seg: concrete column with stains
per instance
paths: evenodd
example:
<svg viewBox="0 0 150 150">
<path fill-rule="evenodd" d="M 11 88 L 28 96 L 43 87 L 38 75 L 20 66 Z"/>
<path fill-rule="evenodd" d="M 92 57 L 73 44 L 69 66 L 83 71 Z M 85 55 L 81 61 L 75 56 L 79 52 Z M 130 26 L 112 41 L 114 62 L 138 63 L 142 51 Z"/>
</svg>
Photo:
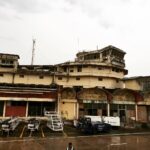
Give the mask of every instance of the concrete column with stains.
<svg viewBox="0 0 150 150">
<path fill-rule="evenodd" d="M 111 104 L 107 103 L 107 115 L 109 118 L 110 114 L 110 105 Z"/>
<path fill-rule="evenodd" d="M 57 113 L 60 114 L 60 107 L 61 95 L 59 91 L 58 93 L 57 106 Z"/>
<path fill-rule="evenodd" d="M 27 100 L 26 107 L 26 115 L 24 116 L 28 117 L 28 113 L 29 103 Z"/>
<path fill-rule="evenodd" d="M 76 109 L 76 119 L 80 118 L 79 117 L 79 103 L 77 101 L 76 106 L 77 106 Z"/>
<path fill-rule="evenodd" d="M 135 106 L 135 121 L 138 121 L 138 107 L 136 103 Z"/>
<path fill-rule="evenodd" d="M 6 101 L 4 101 L 3 112 L 3 117 L 5 117 L 6 109 Z"/>
</svg>

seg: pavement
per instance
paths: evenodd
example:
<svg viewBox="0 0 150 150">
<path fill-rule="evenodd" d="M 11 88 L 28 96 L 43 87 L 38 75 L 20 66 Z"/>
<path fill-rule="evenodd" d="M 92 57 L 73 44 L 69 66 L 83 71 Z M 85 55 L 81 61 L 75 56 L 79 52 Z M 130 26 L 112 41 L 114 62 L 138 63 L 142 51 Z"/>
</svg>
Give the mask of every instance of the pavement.
<svg viewBox="0 0 150 150">
<path fill-rule="evenodd" d="M 23 122 L 21 122 L 14 132 L 9 133 L 5 133 L 0 130 L 0 138 L 3 139 L 1 138 L 7 139 L 12 138 L 16 138 L 20 139 L 25 138 L 44 138 L 49 137 L 47 138 L 54 137 L 75 137 L 82 136 L 86 136 L 89 134 L 85 134 L 78 130 L 74 127 L 70 125 L 65 125 L 64 127 L 64 131 L 62 132 L 55 132 L 51 130 L 46 126 L 46 122 L 41 123 L 38 131 L 31 132 L 27 130 L 27 123 Z M 114 129 L 112 130 L 108 133 L 99 133 L 96 135 L 123 135 L 121 134 L 127 135 L 132 133 L 133 134 L 148 134 L 150 133 L 150 129 L 149 128 L 141 129 L 143 128 L 135 129 L 131 128 L 127 129 L 122 128 L 118 129 Z"/>
<path fill-rule="evenodd" d="M 118 135 L 114 136 L 104 135 L 98 136 L 100 135 L 96 135 L 92 136 L 88 136 L 72 137 L 64 137 L 44 138 L 30 138 L 22 139 L 4 140 L 0 140 L 0 149 L 5 150 L 65 150 L 68 143 L 71 142 L 75 148 L 75 150 L 149 150 L 150 148 L 150 135 L 128 135 L 120 136 Z"/>
<path fill-rule="evenodd" d="M 9 134 L 0 132 L 0 150 L 31 150 L 29 149 L 36 150 L 55 150 L 66 149 L 66 145 L 70 142 L 72 142 L 75 148 L 79 150 L 104 150 L 127 150 L 125 149 L 132 150 L 148 150 L 150 146 L 150 129 L 147 128 L 143 129 L 142 128 L 136 129 L 123 129 L 113 130 L 109 133 L 101 133 L 94 135 L 90 135 L 84 134 L 80 131 L 70 125 L 65 125 L 64 130 L 63 132 L 56 132 L 52 131 L 47 127 L 45 123 L 42 123 L 40 126 L 39 131 L 33 132 L 29 132 L 27 129 L 27 124 L 23 122 L 19 124 L 19 125 L 15 131 Z"/>
</svg>

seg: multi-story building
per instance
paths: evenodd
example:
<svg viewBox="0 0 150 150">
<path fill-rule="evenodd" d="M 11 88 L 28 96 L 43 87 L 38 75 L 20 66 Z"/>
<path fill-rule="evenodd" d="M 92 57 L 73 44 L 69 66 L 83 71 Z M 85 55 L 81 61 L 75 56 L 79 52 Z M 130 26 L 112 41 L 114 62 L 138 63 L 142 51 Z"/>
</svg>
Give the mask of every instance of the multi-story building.
<svg viewBox="0 0 150 150">
<path fill-rule="evenodd" d="M 57 92 L 56 88 L 52 83 L 54 71 L 54 66 L 41 66 L 19 65 L 18 61 L 19 57 L 18 55 L 2 54 L 0 54 L 0 116 L 4 117 L 11 116 L 19 116 L 23 117 L 34 116 L 43 116 L 44 110 L 45 109 L 49 109 L 53 111 L 56 110 L 57 96 Z"/>
<path fill-rule="evenodd" d="M 125 62 L 124 57 L 126 53 L 122 50 L 113 46 L 108 46 L 99 50 L 85 51 L 77 53 L 75 60 L 55 65 L 19 65 L 18 61 L 19 57 L 18 55 L 4 54 L 0 54 L 0 115 L 4 117 L 13 115 L 23 117 L 36 116 L 40 117 L 44 115 L 44 110 L 58 111 L 62 116 L 64 118 L 71 120 L 80 116 L 87 115 L 120 116 L 122 122 L 130 122 L 130 120 L 143 121 L 148 121 L 148 114 L 145 108 L 148 103 L 145 103 L 145 98 L 141 92 L 141 87 L 146 87 L 146 85 L 137 84 L 138 80 L 130 78 L 124 78 L 128 72 L 125 68 Z M 141 110 L 146 117 L 141 116 Z"/>
</svg>

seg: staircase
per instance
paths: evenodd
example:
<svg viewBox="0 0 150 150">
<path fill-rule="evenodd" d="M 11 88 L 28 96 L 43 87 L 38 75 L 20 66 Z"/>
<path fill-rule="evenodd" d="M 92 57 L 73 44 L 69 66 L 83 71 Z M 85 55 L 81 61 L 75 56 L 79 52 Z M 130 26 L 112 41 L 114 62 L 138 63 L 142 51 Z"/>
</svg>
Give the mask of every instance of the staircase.
<svg viewBox="0 0 150 150">
<path fill-rule="evenodd" d="M 53 131 L 63 131 L 63 123 L 61 119 L 60 115 L 59 115 L 56 113 L 50 113 L 46 116 L 48 117 L 47 126 L 48 127 Z"/>
</svg>

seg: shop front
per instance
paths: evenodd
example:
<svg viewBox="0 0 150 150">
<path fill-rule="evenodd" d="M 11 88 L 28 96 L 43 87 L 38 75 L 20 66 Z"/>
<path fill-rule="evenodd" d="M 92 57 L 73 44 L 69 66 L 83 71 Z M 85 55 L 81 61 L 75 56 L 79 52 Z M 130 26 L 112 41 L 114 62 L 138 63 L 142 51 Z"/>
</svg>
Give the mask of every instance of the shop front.
<svg viewBox="0 0 150 150">
<path fill-rule="evenodd" d="M 0 101 L 0 117 L 4 116 L 3 115 L 4 102 L 5 101 Z"/>
<path fill-rule="evenodd" d="M 36 116 L 40 117 L 44 116 L 44 112 L 45 110 L 48 111 L 56 111 L 56 103 L 54 102 L 44 102 L 38 101 L 34 102 L 32 101 L 28 103 L 28 117 Z"/>
<path fill-rule="evenodd" d="M 116 90 L 113 94 L 113 99 L 110 105 L 110 115 L 113 116 L 119 116 L 120 118 L 121 123 L 128 124 L 133 123 L 136 119 L 136 103 L 135 96 L 131 90 L 128 90 L 124 89 L 122 90 Z"/>
<path fill-rule="evenodd" d="M 79 110 L 79 116 L 89 115 L 98 116 L 96 115 L 102 116 L 100 115 L 107 116 L 108 114 L 108 109 L 107 104 L 108 106 L 107 99 L 107 95 L 103 90 L 95 88 L 91 88 L 89 89 L 82 89 L 78 94 Z"/>
<path fill-rule="evenodd" d="M 39 117 L 44 116 L 44 112 L 45 110 L 52 111 L 57 111 L 57 91 L 55 90 L 31 89 L 24 89 L 23 87 L 22 91 L 20 88 L 19 90 L 14 88 L 14 89 L 5 89 L 5 91 L 1 91 L 0 94 L 1 97 L 0 98 L 1 99 L 0 104 L 0 116 L 4 117 L 8 117 L 15 116 L 20 117 L 39 116 Z"/>
</svg>

